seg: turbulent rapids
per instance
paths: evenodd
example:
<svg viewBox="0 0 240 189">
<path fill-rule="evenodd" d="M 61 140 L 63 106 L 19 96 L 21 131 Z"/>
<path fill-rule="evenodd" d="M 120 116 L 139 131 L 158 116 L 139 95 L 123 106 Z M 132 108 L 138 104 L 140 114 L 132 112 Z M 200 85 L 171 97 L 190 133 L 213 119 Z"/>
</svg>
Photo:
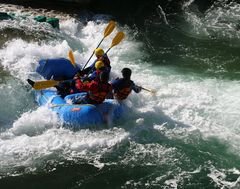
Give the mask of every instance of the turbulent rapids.
<svg viewBox="0 0 240 189">
<path fill-rule="evenodd" d="M 0 11 L 14 16 L 14 19 L 0 19 L 0 165 L 0 188 L 52 188 L 52 186 L 62 188 L 132 188 L 240 188 L 240 151 L 239 122 L 240 112 L 239 57 L 240 44 L 239 21 L 240 4 L 236 1 L 190 1 L 157 1 L 138 4 L 131 3 L 124 9 L 126 4 L 116 1 L 116 5 L 105 2 L 97 7 L 97 3 L 91 8 L 71 10 L 61 5 L 51 8 L 36 8 L 37 4 L 30 8 L 14 5 L 0 4 Z M 119 31 L 125 32 L 125 39 L 108 53 L 112 67 L 110 79 L 121 77 L 121 69 L 128 66 L 132 71 L 132 79 L 138 85 L 157 91 L 156 96 L 147 91 L 131 94 L 125 103 L 128 110 L 127 114 L 112 122 L 111 129 L 101 124 L 96 124 L 103 129 L 86 129 L 76 130 L 67 128 L 56 112 L 45 106 L 39 106 L 34 100 L 36 91 L 27 84 L 27 78 L 38 81 L 47 79 L 35 72 L 39 61 L 45 59 L 68 58 L 68 52 L 72 49 L 77 65 L 82 68 L 103 36 L 104 29 L 112 18 L 117 23 L 114 31 L 102 41 L 101 48 L 107 50 L 111 45 L 112 40 Z M 40 16 L 59 18 L 59 30 L 44 22 L 38 22 L 33 18 Z"/>
</svg>

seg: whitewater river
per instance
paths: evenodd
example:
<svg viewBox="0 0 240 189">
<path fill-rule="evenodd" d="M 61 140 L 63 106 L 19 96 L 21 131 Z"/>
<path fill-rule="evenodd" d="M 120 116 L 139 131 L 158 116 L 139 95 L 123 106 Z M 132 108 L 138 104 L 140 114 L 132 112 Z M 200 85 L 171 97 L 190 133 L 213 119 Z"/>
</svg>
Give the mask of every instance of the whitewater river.
<svg viewBox="0 0 240 189">
<path fill-rule="evenodd" d="M 155 96 L 145 90 L 138 94 L 132 93 L 126 102 L 131 111 L 123 119 L 113 122 L 112 128 L 100 130 L 82 130 L 74 131 L 64 128 L 56 114 L 44 107 L 38 107 L 34 100 L 34 92 L 26 81 L 27 77 L 35 80 L 44 79 L 34 72 L 40 59 L 66 57 L 69 49 L 73 50 L 77 64 L 83 66 L 96 46 L 102 38 L 104 30 L 112 16 L 105 14 L 93 14 L 67 15 L 60 12 L 53 16 L 60 17 L 60 30 L 55 29 L 46 23 L 40 23 L 33 20 L 33 16 L 20 7 L 10 10 L 15 13 L 15 20 L 0 20 L 0 188 L 112 188 L 190 188 L 240 188 L 240 53 L 240 5 L 236 3 L 219 3 L 212 6 L 204 13 L 197 11 L 193 3 L 190 1 L 183 5 L 181 14 L 165 14 L 161 7 L 156 6 L 155 13 L 151 18 L 146 18 L 142 26 L 120 23 L 116 18 L 117 25 L 113 33 L 104 40 L 100 47 L 106 50 L 110 47 L 111 41 L 118 31 L 124 31 L 126 37 L 120 44 L 112 48 L 108 54 L 111 61 L 112 69 L 111 78 L 119 77 L 122 68 L 129 67 L 133 70 L 132 78 L 137 84 L 149 89 L 158 90 Z M 31 12 L 42 14 L 40 10 L 36 9 Z M 6 7 L 2 6 L 0 10 L 4 11 Z"/>
</svg>

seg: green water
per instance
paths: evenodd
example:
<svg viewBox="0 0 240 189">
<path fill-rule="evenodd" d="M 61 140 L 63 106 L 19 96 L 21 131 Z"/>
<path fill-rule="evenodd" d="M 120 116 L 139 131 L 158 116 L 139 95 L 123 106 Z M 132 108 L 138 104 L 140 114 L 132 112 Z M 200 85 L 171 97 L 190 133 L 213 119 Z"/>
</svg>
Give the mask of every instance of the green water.
<svg viewBox="0 0 240 189">
<path fill-rule="evenodd" d="M 92 11 L 88 10 L 68 17 L 60 11 L 56 15 L 60 17 L 60 30 L 54 30 L 48 25 L 34 22 L 31 17 L 24 21 L 0 21 L 0 139 L 0 188 L 104 188 L 176 188 L 185 189 L 240 188 L 239 125 L 240 100 L 239 73 L 239 60 L 240 38 L 238 24 L 240 5 L 234 1 L 230 2 L 221 1 L 200 14 L 195 8 L 194 2 L 181 7 L 181 11 L 169 11 L 168 5 L 162 6 L 164 13 L 159 13 L 159 2 L 154 6 L 148 7 L 143 15 L 138 12 L 128 13 L 133 18 L 128 20 L 125 15 L 106 7 Z M 117 22 L 117 31 L 125 31 L 126 37 L 123 42 L 109 52 L 113 76 L 117 76 L 123 67 L 130 67 L 133 71 L 133 80 L 144 87 L 157 90 L 157 95 L 153 96 L 144 90 L 139 94 L 131 94 L 127 102 L 130 110 L 124 118 L 113 123 L 113 128 L 98 130 L 85 130 L 73 131 L 63 127 L 54 113 L 34 103 L 34 92 L 26 82 L 26 78 L 41 79 L 35 72 L 38 61 L 43 58 L 66 57 L 69 49 L 73 49 L 77 63 L 84 64 L 102 36 L 103 31 L 112 16 Z M 102 47 L 107 50 L 114 34 L 104 40 Z M 22 7 L 18 7 L 15 11 L 27 11 Z M 34 12 L 42 12 L 38 9 L 34 8 Z M 144 7 L 138 6 L 139 10 Z"/>
</svg>

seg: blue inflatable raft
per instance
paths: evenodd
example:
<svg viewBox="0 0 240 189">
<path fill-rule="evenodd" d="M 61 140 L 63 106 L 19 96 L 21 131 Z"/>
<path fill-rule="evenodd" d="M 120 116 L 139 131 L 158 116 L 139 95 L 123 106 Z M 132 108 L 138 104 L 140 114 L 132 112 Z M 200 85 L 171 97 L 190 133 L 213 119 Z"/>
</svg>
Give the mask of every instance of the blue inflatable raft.
<svg viewBox="0 0 240 189">
<path fill-rule="evenodd" d="M 72 79 L 77 72 L 80 68 L 81 67 L 74 67 L 68 59 L 62 58 L 58 58 L 56 59 L 41 59 L 36 69 L 37 74 L 38 73 L 46 79 L 49 80 L 51 79 L 56 80 L 63 80 Z"/>
<path fill-rule="evenodd" d="M 124 105 L 118 104 L 115 100 L 111 99 L 106 99 L 103 103 L 98 105 L 86 104 L 67 104 L 70 102 L 83 97 L 87 93 L 81 93 L 69 95 L 63 99 L 61 96 L 57 95 L 57 91 L 53 90 L 39 90 L 35 92 L 36 100 L 40 106 L 46 106 L 50 109 L 56 112 L 64 123 L 65 126 L 79 129 L 83 128 L 98 127 L 103 127 L 103 124 L 110 120 L 108 119 L 114 120 L 119 118 L 123 115 L 124 109 Z"/>
<path fill-rule="evenodd" d="M 88 128 L 92 126 L 102 127 L 105 122 L 109 121 L 109 119 L 113 120 L 121 117 L 124 111 L 124 106 L 117 103 L 114 99 L 109 99 L 105 100 L 102 104 L 97 105 L 85 104 L 69 104 L 69 102 L 73 102 L 87 94 L 85 93 L 81 93 L 69 95 L 63 99 L 60 95 L 58 95 L 56 90 L 52 89 L 52 90 L 46 89 L 48 90 L 37 90 L 35 93 L 36 100 L 40 106 L 48 106 L 48 108 L 56 112 L 64 123 L 64 125 L 74 128 Z M 72 65 L 70 61 L 64 58 L 59 58 L 57 59 L 46 59 L 40 60 L 36 72 L 43 76 L 46 80 L 53 79 L 57 80 L 64 79 L 72 79 L 77 72 L 80 68 Z"/>
</svg>

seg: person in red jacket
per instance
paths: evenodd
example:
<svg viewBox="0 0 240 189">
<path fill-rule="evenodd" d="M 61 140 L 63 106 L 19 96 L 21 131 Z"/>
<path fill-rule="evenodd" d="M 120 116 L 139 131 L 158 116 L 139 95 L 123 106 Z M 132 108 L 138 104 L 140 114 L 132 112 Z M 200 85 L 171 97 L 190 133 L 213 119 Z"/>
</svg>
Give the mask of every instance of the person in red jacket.
<svg viewBox="0 0 240 189">
<path fill-rule="evenodd" d="M 101 72 L 100 75 L 99 80 L 94 80 L 88 83 L 84 83 L 79 80 L 76 83 L 76 88 L 79 92 L 83 92 L 83 91 L 87 92 L 87 94 L 84 98 L 79 101 L 75 102 L 77 104 L 100 104 L 104 101 L 108 94 L 112 91 L 112 87 L 111 84 L 108 83 L 109 77 L 109 73 L 105 72 Z"/>
<path fill-rule="evenodd" d="M 78 90 L 82 84 L 82 82 L 89 82 L 93 80 L 99 80 L 100 73 L 103 71 L 104 71 L 104 63 L 101 61 L 97 61 L 95 65 L 95 71 L 87 76 L 83 77 L 81 77 L 77 76 L 73 78 L 73 80 L 64 81 L 54 87 L 56 88 L 59 95 L 63 98 L 68 95 L 71 94 L 82 92 Z"/>
</svg>

